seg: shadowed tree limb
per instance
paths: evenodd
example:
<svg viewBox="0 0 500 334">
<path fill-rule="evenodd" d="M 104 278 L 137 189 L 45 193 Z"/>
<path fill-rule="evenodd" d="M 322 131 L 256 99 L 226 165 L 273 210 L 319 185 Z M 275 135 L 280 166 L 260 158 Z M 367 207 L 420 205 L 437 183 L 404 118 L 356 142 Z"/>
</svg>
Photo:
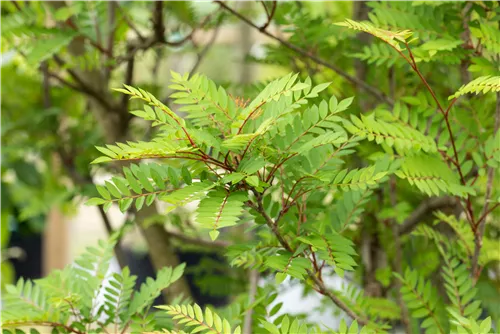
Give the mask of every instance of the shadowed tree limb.
<svg viewBox="0 0 500 334">
<path fill-rule="evenodd" d="M 398 232 L 400 236 L 406 234 L 411 233 L 416 226 L 431 212 L 450 207 L 456 206 L 458 202 L 456 198 L 452 197 L 434 197 L 423 200 L 421 203 L 399 227 Z"/>
</svg>

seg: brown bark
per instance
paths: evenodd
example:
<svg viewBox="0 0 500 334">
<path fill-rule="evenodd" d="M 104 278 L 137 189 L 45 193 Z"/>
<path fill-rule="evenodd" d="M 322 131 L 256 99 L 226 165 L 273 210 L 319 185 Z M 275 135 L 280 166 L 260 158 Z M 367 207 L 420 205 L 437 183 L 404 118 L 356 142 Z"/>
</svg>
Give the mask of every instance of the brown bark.
<svg viewBox="0 0 500 334">
<path fill-rule="evenodd" d="M 138 212 L 136 214 L 136 222 L 139 227 L 142 234 L 146 240 L 148 245 L 150 259 L 155 269 L 159 269 L 167 266 L 174 267 L 180 264 L 179 260 L 172 246 L 170 237 L 162 224 L 154 222 L 155 223 L 144 226 L 145 221 L 150 217 L 158 214 L 158 211 L 155 205 L 148 207 L 146 206 Z M 180 279 L 171 285 L 164 294 L 164 296 L 167 301 L 171 301 L 177 296 L 182 295 L 184 298 L 191 297 L 190 289 L 185 279 Z"/>
</svg>

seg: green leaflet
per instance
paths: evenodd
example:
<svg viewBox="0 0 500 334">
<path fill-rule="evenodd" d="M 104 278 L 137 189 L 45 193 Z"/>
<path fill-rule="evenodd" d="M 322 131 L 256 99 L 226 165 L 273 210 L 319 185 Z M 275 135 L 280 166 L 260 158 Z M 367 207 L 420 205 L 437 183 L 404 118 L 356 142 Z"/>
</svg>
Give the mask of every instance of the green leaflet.
<svg viewBox="0 0 500 334">
<path fill-rule="evenodd" d="M 266 333 L 277 334 L 286 334 L 290 333 L 305 334 L 316 334 L 327 333 L 321 329 L 318 325 L 315 326 L 299 320 L 298 318 L 294 318 L 290 319 L 286 314 L 279 324 L 274 324 L 268 321 L 264 320 L 260 321 L 263 326 Z"/>
<path fill-rule="evenodd" d="M 223 227 L 232 226 L 236 224 L 243 212 L 243 205 L 248 199 L 248 195 L 243 192 L 228 193 L 220 190 L 215 190 L 208 193 L 206 197 L 201 201 L 196 212 L 197 213 L 196 220 L 205 228 L 211 229 L 210 235 L 213 241 L 216 239 L 219 233 L 216 230 Z"/>
<path fill-rule="evenodd" d="M 408 30 L 402 30 L 394 32 L 378 28 L 367 22 L 357 22 L 346 18 L 344 22 L 336 23 L 337 25 L 346 27 L 350 29 L 361 31 L 368 33 L 380 39 L 389 44 L 398 50 L 402 50 L 401 42 L 405 42 L 412 34 L 412 32 Z"/>
<path fill-rule="evenodd" d="M 459 97 L 466 94 L 474 93 L 477 95 L 481 93 L 485 94 L 489 92 L 500 92 L 500 76 L 481 76 L 470 82 L 464 85 L 454 94 L 449 97 L 449 100 Z"/>
<path fill-rule="evenodd" d="M 310 269 L 311 263 L 306 259 L 302 257 L 293 257 L 291 253 L 283 252 L 282 254 L 268 257 L 264 264 L 268 267 L 277 270 L 282 273 L 301 280 L 305 279 L 307 273 L 307 269 Z"/>
<path fill-rule="evenodd" d="M 208 307 L 205 308 L 205 312 L 203 312 L 200 306 L 196 304 L 190 305 L 186 305 L 177 305 L 159 306 L 156 308 L 163 310 L 175 320 L 183 327 L 187 328 L 197 326 L 191 329 L 191 333 L 214 333 L 241 334 L 241 329 L 239 325 L 233 329 L 229 322 Z M 165 332 L 174 334 L 174 332 L 165 331 Z"/>
<path fill-rule="evenodd" d="M 447 165 L 438 158 L 434 156 L 422 154 L 412 156 L 408 156 L 404 160 L 400 170 L 396 172 L 397 176 L 406 180 L 412 185 L 416 186 L 420 191 L 429 195 L 438 195 L 442 193 L 451 193 L 451 194 L 464 197 L 468 194 L 474 194 L 474 190 L 470 187 L 461 185 L 457 174 L 450 169 Z"/>
<path fill-rule="evenodd" d="M 436 144 L 433 139 L 427 136 L 407 125 L 395 122 L 392 123 L 377 119 L 373 115 L 367 116 L 361 115 L 361 118 L 351 115 L 351 122 L 345 121 L 346 129 L 353 134 L 370 141 L 374 141 L 378 144 L 385 143 L 390 147 L 394 146 L 397 151 L 402 153 L 411 152 L 418 152 L 422 150 L 426 152 L 437 152 Z"/>
<path fill-rule="evenodd" d="M 373 43 L 370 45 L 364 47 L 362 52 L 357 53 L 353 54 L 353 57 L 360 59 L 366 62 L 371 65 L 380 66 L 385 66 L 388 68 L 395 66 L 400 69 L 404 63 L 398 54 L 396 54 L 390 46 L 384 43 Z"/>
<path fill-rule="evenodd" d="M 128 312 L 128 307 L 129 307 L 135 286 L 136 280 L 136 276 L 130 274 L 128 267 L 125 267 L 120 274 L 116 273 L 113 274 L 109 281 L 109 287 L 105 288 L 105 295 L 104 293 L 106 309 L 105 313 L 109 316 L 104 325 L 114 324 L 121 324 L 121 329 L 125 324 L 121 319 L 125 319 Z"/>
<path fill-rule="evenodd" d="M 352 241 L 342 236 L 334 231 L 329 231 L 322 233 L 320 233 L 314 228 L 308 224 L 304 228 L 309 232 L 308 235 L 298 237 L 298 240 L 306 244 L 311 245 L 319 258 L 325 261 L 332 266 L 337 274 L 342 277 L 344 276 L 344 271 L 353 271 L 357 264 L 354 258 L 357 255 Z"/>
<path fill-rule="evenodd" d="M 131 86 L 124 84 L 124 88 L 118 88 L 114 89 L 114 90 L 144 101 L 150 105 L 145 107 L 145 112 L 135 113 L 139 116 L 144 118 L 148 120 L 155 120 L 160 123 L 165 123 L 169 118 L 175 122 L 173 123 L 168 120 L 168 123 L 179 128 L 185 126 L 185 121 L 171 110 L 154 96 L 150 93 L 140 88 L 135 88 Z"/>
<path fill-rule="evenodd" d="M 166 267 L 158 271 L 156 279 L 149 278 L 141 287 L 139 291 L 134 291 L 136 277 L 130 275 L 130 270 L 126 266 L 120 274 L 114 273 L 109 280 L 109 284 L 104 285 L 104 275 L 108 270 L 114 244 L 110 242 L 99 242 L 101 248 L 89 248 L 77 264 L 83 267 L 68 266 L 62 270 L 53 272 L 48 276 L 33 282 L 20 279 L 16 285 L 7 286 L 2 300 L 6 309 L 2 311 L 2 328 L 13 328 L 31 326 L 42 326 L 48 322 L 59 325 L 56 327 L 63 327 L 67 323 L 61 319 L 66 319 L 75 311 L 79 311 L 79 317 L 70 324 L 73 329 L 85 330 L 87 322 L 91 322 L 95 316 L 101 317 L 104 321 L 100 326 L 114 326 L 121 329 L 130 324 L 129 320 L 133 320 L 134 325 L 139 320 L 136 316 L 144 316 L 156 297 L 160 295 L 161 291 L 180 278 L 183 272 L 184 264 L 180 265 L 175 268 Z M 104 307 L 97 308 L 95 297 L 98 293 L 103 297 Z M 86 268 L 98 268 L 97 272 L 90 271 Z M 90 312 L 93 308 L 96 314 Z"/>
<path fill-rule="evenodd" d="M 175 191 L 167 195 L 161 196 L 160 199 L 172 205 L 168 210 L 172 210 L 177 207 L 185 205 L 195 200 L 197 200 L 205 196 L 207 191 L 213 188 L 215 185 L 208 182 L 196 182 Z"/>
<path fill-rule="evenodd" d="M 408 268 L 402 276 L 396 273 L 393 275 L 403 283 L 401 290 L 402 297 L 405 301 L 407 306 L 412 312 L 412 316 L 419 319 L 423 319 L 422 328 L 424 328 L 426 333 L 433 333 L 437 332 L 443 334 L 448 333 L 445 323 L 443 319 L 442 310 L 439 310 L 439 307 L 443 307 L 438 303 L 438 297 L 437 290 L 431 285 L 430 281 L 426 281 L 419 273 Z"/>
<path fill-rule="evenodd" d="M 481 38 L 482 42 L 486 49 L 490 50 L 494 54 L 500 54 L 500 33 L 498 29 L 484 20 L 483 18 L 480 22 L 479 27 L 471 27 L 471 34 L 477 38 Z"/>
<path fill-rule="evenodd" d="M 203 75 L 195 74 L 189 78 L 183 77 L 176 73 L 172 80 L 173 84 L 168 87 L 177 91 L 170 95 L 176 104 L 183 105 L 178 110 L 187 113 L 187 118 L 191 120 L 193 124 L 201 128 L 209 126 L 212 127 L 219 127 L 228 123 L 235 117 L 238 107 L 231 97 L 227 93 L 223 87 L 217 87 L 215 83 Z"/>
<path fill-rule="evenodd" d="M 134 160 L 152 158 L 189 158 L 188 154 L 197 150 L 191 147 L 183 146 L 173 142 L 167 138 L 160 138 L 154 138 L 152 142 L 127 142 L 127 144 L 119 143 L 116 145 L 107 145 L 107 147 L 97 147 L 98 150 L 113 160 Z M 98 158 L 91 163 L 94 163 L 104 162 Z"/>
<path fill-rule="evenodd" d="M 343 143 L 347 141 L 347 138 L 343 136 L 343 133 L 328 132 L 324 134 L 314 138 L 296 149 L 295 152 L 300 155 L 304 154 L 317 147 L 333 144 L 338 146 L 338 145 Z"/>
<path fill-rule="evenodd" d="M 185 264 L 182 264 L 174 268 L 166 267 L 161 269 L 157 272 L 156 279 L 154 280 L 150 278 L 142 285 L 140 290 L 134 294 L 134 298 L 130 304 L 128 312 L 130 316 L 134 314 L 139 314 L 145 311 L 147 307 L 151 305 L 154 300 L 160 295 L 162 291 L 168 287 L 182 276 L 184 270 Z"/>
<path fill-rule="evenodd" d="M 123 173 L 124 177 L 114 177 L 109 181 L 105 181 L 105 186 L 97 185 L 96 188 L 102 198 L 91 198 L 85 205 L 103 205 L 106 212 L 112 203 L 117 203 L 122 212 L 126 212 L 135 201 L 135 209 L 140 210 L 145 203 L 149 207 L 158 196 L 163 196 L 173 191 L 167 188 L 167 184 L 171 183 L 174 187 L 178 187 L 178 177 L 174 168 L 169 166 L 155 163 L 144 164 L 139 165 L 131 164 L 130 167 L 123 167 Z M 190 175 L 189 171 L 185 170 L 184 173 Z M 109 149 L 101 148 L 104 152 Z"/>
<path fill-rule="evenodd" d="M 473 300 L 476 294 L 477 289 L 473 287 L 466 264 L 462 263 L 456 258 L 451 256 L 441 248 L 439 248 L 445 264 L 442 269 L 442 273 L 447 294 L 452 304 L 447 308 L 453 312 L 450 313 L 460 314 L 458 315 L 477 321 L 482 311 L 480 307 L 481 303 L 479 300 Z"/>
<path fill-rule="evenodd" d="M 29 64 L 34 65 L 48 59 L 65 47 L 71 42 L 76 35 L 76 33 L 69 31 L 64 32 L 57 30 L 50 34 L 47 38 L 36 39 L 30 43 L 30 50 L 27 56 L 27 60 Z"/>
<path fill-rule="evenodd" d="M 368 202 L 369 198 L 373 193 L 369 190 L 365 190 L 363 191 L 348 191 L 343 193 L 341 198 L 336 201 L 334 210 L 332 211 L 330 216 L 332 221 L 333 227 L 336 231 L 340 233 L 348 228 L 364 211 L 364 205 Z"/>
</svg>

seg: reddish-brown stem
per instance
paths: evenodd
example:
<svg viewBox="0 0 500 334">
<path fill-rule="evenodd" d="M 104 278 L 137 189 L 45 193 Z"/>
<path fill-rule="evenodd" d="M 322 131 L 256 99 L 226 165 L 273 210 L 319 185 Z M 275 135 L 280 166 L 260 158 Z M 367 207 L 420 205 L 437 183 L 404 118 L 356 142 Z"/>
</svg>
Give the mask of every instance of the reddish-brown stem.
<svg viewBox="0 0 500 334">
<path fill-rule="evenodd" d="M 272 20 L 276 10 L 277 5 L 277 1 L 273 1 L 271 12 L 268 11 L 267 7 L 264 2 L 265 1 L 260 1 L 265 10 L 267 18 L 267 20 L 265 24 L 260 28 L 260 30 L 264 30 L 268 27 Z"/>
<path fill-rule="evenodd" d="M 257 137 L 253 137 L 248 143 L 243 152 L 241 156 L 240 162 L 241 161 L 242 161 L 248 150 L 251 145 L 256 138 Z"/>
<path fill-rule="evenodd" d="M 294 153 L 289 156 L 285 158 L 280 162 L 273 167 L 270 172 L 266 180 L 266 182 L 270 182 L 269 181 L 274 174 L 277 170 L 279 168 L 287 161 L 292 158 L 296 156 L 297 154 L 298 153 Z"/>
<path fill-rule="evenodd" d="M 459 98 L 454 98 L 450 103 L 445 111 L 444 116 L 447 117 L 448 117 L 448 115 L 451 109 L 455 103 L 458 99 Z"/>
<path fill-rule="evenodd" d="M 406 47 L 408 51 L 410 58 L 409 64 L 421 80 L 433 98 L 436 103 L 439 110 L 443 116 L 450 139 L 454 153 L 455 165 L 460 176 L 461 182 L 464 185 L 466 185 L 466 181 L 462 172 L 461 167 L 459 162 L 459 158 L 452 129 L 450 124 L 448 115 L 452 107 L 456 101 L 456 99 L 452 100 L 448 107 L 444 110 L 435 93 L 428 83 L 427 81 L 418 68 L 418 67 L 412 52 L 407 42 L 405 42 Z M 476 224 L 474 220 L 474 216 L 471 199 L 469 195 L 466 200 L 466 208 L 468 212 L 469 223 L 473 228 Z M 405 58 L 408 62 L 408 57 L 404 57 Z"/>
<path fill-rule="evenodd" d="M 490 208 L 478 219 L 476 223 L 476 227 L 485 219 L 487 215 L 494 211 L 494 210 L 500 206 L 500 203 L 497 203 Z"/>
<path fill-rule="evenodd" d="M 427 81 L 418 68 L 412 52 L 407 42 L 405 42 L 405 44 L 411 59 L 410 65 L 414 70 L 417 74 L 432 96 L 437 105 L 437 106 L 442 114 L 445 115 L 445 112 L 439 101 L 439 100 Z"/>
<path fill-rule="evenodd" d="M 264 99 L 258 106 L 254 108 L 244 120 L 240 127 L 238 129 L 237 135 L 241 133 L 244 127 L 248 121 L 253 115 L 256 112 L 267 102 Z"/>
</svg>

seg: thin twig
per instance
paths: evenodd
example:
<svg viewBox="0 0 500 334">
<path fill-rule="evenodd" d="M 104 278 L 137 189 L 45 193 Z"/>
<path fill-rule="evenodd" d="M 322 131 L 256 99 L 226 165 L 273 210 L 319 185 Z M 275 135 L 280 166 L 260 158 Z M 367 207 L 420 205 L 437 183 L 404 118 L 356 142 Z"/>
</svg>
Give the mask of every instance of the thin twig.
<svg viewBox="0 0 500 334">
<path fill-rule="evenodd" d="M 264 1 L 260 1 L 266 12 L 267 18 L 267 20 L 265 24 L 259 29 L 261 30 L 265 30 L 270 24 L 271 23 L 276 10 L 277 5 L 277 1 L 273 1 L 272 4 L 271 12 L 269 12 L 267 6 L 266 6 Z"/>
<path fill-rule="evenodd" d="M 213 31 L 213 33 L 207 44 L 203 47 L 201 51 L 197 53 L 197 58 L 195 63 L 191 69 L 189 73 L 189 77 L 190 77 L 195 73 L 208 52 L 214 44 L 220 30 L 220 25 L 222 21 L 223 16 L 221 15 Z"/>
<path fill-rule="evenodd" d="M 145 39 L 144 37 L 131 20 L 130 20 L 125 12 L 118 2 L 116 2 L 116 6 L 120 12 L 124 21 L 136 34 L 139 39 L 139 40 L 144 41 Z"/>
<path fill-rule="evenodd" d="M 107 49 L 97 42 L 93 40 L 89 37 L 87 35 L 81 34 L 81 33 L 78 28 L 72 20 L 71 18 L 65 21 L 66 25 L 76 32 L 80 33 L 79 37 L 84 39 L 88 41 L 92 47 L 93 46 L 96 49 L 101 53 L 110 57 L 112 57 L 112 56 Z M 96 28 L 97 30 L 97 26 L 96 24 Z"/>
<path fill-rule="evenodd" d="M 477 225 L 478 224 L 484 220 L 488 214 L 492 212 L 497 208 L 500 206 L 500 203 L 497 203 L 494 205 L 485 212 L 482 215 L 477 221 Z"/>
<path fill-rule="evenodd" d="M 130 59 L 130 58 L 134 57 L 136 53 L 142 50 L 146 50 L 157 45 L 180 46 L 191 40 L 197 31 L 205 26 L 209 20 L 218 10 L 217 11 L 206 16 L 197 27 L 193 28 L 191 32 L 183 38 L 177 41 L 170 41 L 166 40 L 163 34 L 156 31 L 153 34 L 153 35 L 147 38 L 141 38 L 137 40 L 130 43 L 131 48 L 129 52 L 123 56 L 117 58 L 116 63 L 119 64 Z M 158 24 L 157 28 L 161 27 Z"/>
<path fill-rule="evenodd" d="M 84 94 L 86 94 L 86 92 L 84 90 L 68 81 L 63 78 L 58 74 L 51 71 L 48 71 L 47 75 L 55 79 L 63 85 L 75 91 L 80 92 Z"/>
<path fill-rule="evenodd" d="M 214 1 L 223 8 L 238 18 L 252 27 L 258 30 L 263 34 L 277 41 L 285 47 L 301 55 L 310 59 L 319 64 L 332 70 L 342 77 L 360 87 L 380 100 L 387 103 L 392 106 L 394 105 L 394 101 L 376 88 L 357 78 L 349 74 L 337 66 L 328 62 L 305 50 L 271 33 L 267 29 L 262 29 L 250 20 L 224 3 L 223 1 Z"/>
</svg>

